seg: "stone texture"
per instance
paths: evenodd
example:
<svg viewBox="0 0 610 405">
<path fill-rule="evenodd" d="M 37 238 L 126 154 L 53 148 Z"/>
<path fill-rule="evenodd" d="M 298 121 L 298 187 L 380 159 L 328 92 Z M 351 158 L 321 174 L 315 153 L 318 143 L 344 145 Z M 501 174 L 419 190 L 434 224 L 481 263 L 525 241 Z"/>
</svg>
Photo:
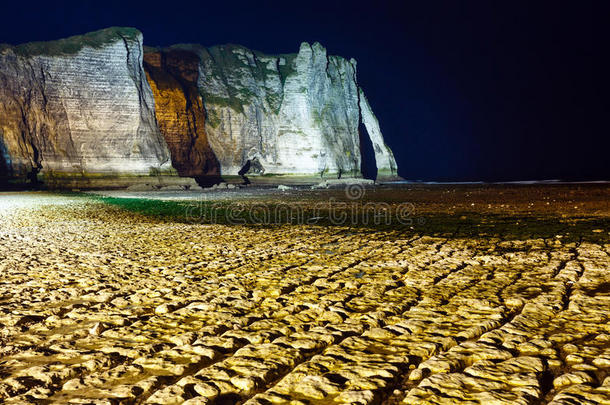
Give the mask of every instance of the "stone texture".
<svg viewBox="0 0 610 405">
<path fill-rule="evenodd" d="M 463 223 L 437 234 L 424 227 L 398 226 L 360 229 L 352 226 L 277 225 L 268 227 L 181 223 L 145 217 L 90 198 L 42 193 L 0 193 L 0 403 L 139 403 L 282 404 L 606 404 L 610 402 L 608 256 L 610 246 L 608 234 L 594 234 L 576 225 L 592 218 L 576 212 L 544 239 L 531 231 L 540 218 L 536 213 L 528 225 L 506 224 L 506 217 L 485 216 L 489 228 Z M 269 189 L 267 195 L 243 197 L 242 203 L 259 204 L 278 191 Z M 574 283 L 560 274 L 571 263 L 579 269 Z M 604 216 L 608 190 L 595 193 Z M 570 202 L 578 195 L 562 187 Z M 313 205 L 317 201 L 299 194 L 299 199 Z M 409 195 L 414 196 L 411 187 L 393 198 Z M 565 361 L 569 355 L 580 357 L 579 363 Z"/>
<path fill-rule="evenodd" d="M 175 50 L 147 52 L 144 56 L 144 68 L 155 99 L 155 113 L 158 124 L 171 152 L 172 164 L 180 176 L 198 178 L 204 176 L 220 176 L 220 167 L 218 161 L 208 142 L 205 127 L 206 115 L 202 100 L 197 87 L 197 82 L 199 70 L 199 58 L 193 53 L 186 51 Z"/>
<path fill-rule="evenodd" d="M 359 103 L 362 121 L 365 126 L 371 140 L 373 146 L 377 168 L 377 180 L 390 179 L 394 179 L 398 177 L 397 169 L 397 165 L 392 152 L 389 147 L 385 144 L 380 128 L 378 120 L 374 114 L 368 101 L 362 89 L 359 89 Z"/>
<path fill-rule="evenodd" d="M 82 36 L 53 42 L 28 44 L 16 47 L 3 47 L 0 53 L 0 133 L 3 157 L 0 176 L 21 179 L 41 175 L 47 183 L 60 182 L 66 177 L 75 177 L 86 183 L 88 178 L 103 175 L 148 175 L 170 169 L 169 152 L 155 121 L 153 96 L 142 69 L 142 35 L 138 30 L 127 28 L 111 28 Z"/>
</svg>

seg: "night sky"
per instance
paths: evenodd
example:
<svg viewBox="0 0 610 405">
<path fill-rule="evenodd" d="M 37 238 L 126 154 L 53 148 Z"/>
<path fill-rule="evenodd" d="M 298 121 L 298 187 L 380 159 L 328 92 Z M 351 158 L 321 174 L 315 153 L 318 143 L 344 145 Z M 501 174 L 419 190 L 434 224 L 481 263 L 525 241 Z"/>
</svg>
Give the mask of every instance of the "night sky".
<svg viewBox="0 0 610 405">
<path fill-rule="evenodd" d="M 180 43 L 200 43 L 207 46 L 233 42 L 267 53 L 296 53 L 302 41 L 322 43 L 330 53 L 358 60 L 358 79 L 379 119 L 382 131 L 397 159 L 400 175 L 409 180 L 446 181 L 497 181 L 547 179 L 584 180 L 610 180 L 607 140 L 609 136 L 607 93 L 602 92 L 599 78 L 606 74 L 598 64 L 599 55 L 607 53 L 609 48 L 604 32 L 608 23 L 600 1 L 547 2 L 539 1 L 300 1 L 230 1 L 173 2 L 85 1 L 75 3 L 22 1 L 12 5 L 3 4 L 3 18 L 0 27 L 0 41 L 14 44 L 37 40 L 51 40 L 112 26 L 133 26 L 143 31 L 145 44 L 153 46 Z"/>
</svg>

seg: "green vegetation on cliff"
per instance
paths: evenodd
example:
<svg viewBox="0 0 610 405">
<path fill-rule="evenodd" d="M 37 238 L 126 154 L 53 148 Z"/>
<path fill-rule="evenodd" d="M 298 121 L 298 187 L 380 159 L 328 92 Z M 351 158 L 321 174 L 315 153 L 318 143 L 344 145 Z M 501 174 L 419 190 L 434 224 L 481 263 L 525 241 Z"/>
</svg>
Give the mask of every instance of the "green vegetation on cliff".
<svg viewBox="0 0 610 405">
<path fill-rule="evenodd" d="M 0 51 L 8 48 L 12 48 L 16 54 L 23 56 L 36 56 L 41 55 L 52 56 L 71 55 L 77 53 L 84 47 L 99 48 L 123 39 L 132 40 L 136 40 L 141 33 L 138 29 L 127 27 L 111 27 L 108 28 L 84 34 L 53 41 L 30 42 L 14 46 L 4 44 L 0 46 Z"/>
<path fill-rule="evenodd" d="M 295 63 L 297 54 L 288 54 L 268 55 L 258 51 L 251 50 L 241 45 L 231 44 L 213 46 L 208 48 L 195 44 L 179 44 L 170 46 L 170 49 L 188 50 L 197 54 L 206 70 L 206 76 L 205 80 L 208 84 L 213 83 L 220 84 L 225 93 L 209 91 L 208 87 L 219 88 L 215 86 L 200 86 L 200 92 L 207 106 L 214 105 L 218 107 L 228 107 L 243 114 L 245 105 L 252 104 L 254 100 L 264 97 L 270 108 L 277 112 L 280 107 L 282 96 L 281 91 L 274 89 L 272 83 L 279 77 L 282 87 L 286 80 L 286 78 L 296 72 Z M 246 81 L 236 80 L 234 76 L 236 72 L 242 72 L 240 77 L 245 78 L 249 77 L 267 90 L 261 93 Z M 145 49 L 145 53 L 153 50 Z"/>
</svg>

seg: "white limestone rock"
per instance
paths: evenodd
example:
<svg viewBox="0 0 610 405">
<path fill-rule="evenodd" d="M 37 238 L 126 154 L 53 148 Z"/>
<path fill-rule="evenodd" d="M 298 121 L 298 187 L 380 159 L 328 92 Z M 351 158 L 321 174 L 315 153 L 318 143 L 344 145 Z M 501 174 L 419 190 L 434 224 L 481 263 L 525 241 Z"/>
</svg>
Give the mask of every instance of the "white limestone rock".
<svg viewBox="0 0 610 405">
<path fill-rule="evenodd" d="M 206 130 L 211 146 L 219 160 L 223 175 L 243 174 L 248 162 L 256 162 L 256 171 L 249 174 L 312 176 L 325 178 L 360 177 L 361 154 L 360 150 L 359 127 L 361 116 L 373 142 L 380 174 L 387 177 L 396 176 L 396 164 L 391 152 L 384 142 L 376 119 L 357 82 L 356 75 L 356 61 L 328 55 L 323 45 L 303 43 L 298 53 L 272 56 L 234 45 L 206 48 L 196 45 L 181 45 L 176 47 L 190 50 L 198 54 L 201 60 L 198 84 L 207 110 Z"/>
<path fill-rule="evenodd" d="M 86 178 L 89 174 L 120 175 L 147 175 L 171 169 L 168 148 L 155 122 L 153 96 L 142 68 L 142 33 L 132 28 L 110 28 L 81 36 L 55 41 L 0 48 L 0 136 L 7 175 L 18 177 L 32 176 L 39 172 L 44 177 L 73 175 Z"/>
<path fill-rule="evenodd" d="M 359 89 L 360 95 L 360 106 L 363 124 L 364 124 L 370 137 L 373 146 L 377 168 L 377 178 L 378 180 L 386 178 L 395 178 L 398 176 L 397 169 L 397 165 L 392 152 L 389 147 L 385 144 L 380 128 L 378 120 L 374 114 L 362 89 Z"/>
<path fill-rule="evenodd" d="M 151 181 L 150 175 L 178 175 L 171 165 L 170 152 L 155 117 L 155 101 L 143 67 L 142 34 L 136 29 L 115 27 L 57 41 L 10 46 L 0 44 L 0 180 L 42 178 L 45 182 L 68 188 L 87 188 L 92 181 L 105 181 L 104 187 L 126 187 L 136 185 L 174 186 L 195 185 L 192 179 L 177 182 Z M 267 55 L 234 45 L 205 48 L 198 45 L 179 45 L 169 48 L 193 51 L 200 59 L 197 83 L 205 108 L 205 132 L 212 150 L 220 165 L 221 175 L 290 175 L 313 180 L 361 178 L 361 159 L 359 125 L 363 123 L 372 140 L 380 178 L 396 177 L 396 164 L 391 151 L 384 142 L 378 122 L 356 80 L 356 61 L 329 55 L 319 43 L 302 43 L 297 54 Z"/>
</svg>

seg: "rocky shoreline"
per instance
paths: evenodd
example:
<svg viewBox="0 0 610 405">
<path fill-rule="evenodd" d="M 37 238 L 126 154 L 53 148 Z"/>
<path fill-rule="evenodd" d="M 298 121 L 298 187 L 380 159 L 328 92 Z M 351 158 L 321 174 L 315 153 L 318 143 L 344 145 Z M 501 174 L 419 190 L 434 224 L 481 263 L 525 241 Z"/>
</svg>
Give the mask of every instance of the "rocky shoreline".
<svg viewBox="0 0 610 405">
<path fill-rule="evenodd" d="M 610 352 L 608 266 L 607 188 L 527 187 L 504 188 L 502 204 L 493 201 L 498 192 L 475 187 L 420 191 L 370 190 L 367 201 L 398 203 L 410 195 L 428 219 L 425 224 L 376 227 L 289 225 L 238 225 L 186 223 L 152 213 L 126 210 L 90 196 L 42 193 L 0 193 L 0 403 L 39 403 L 262 404 L 279 403 L 306 404 L 602 404 L 610 402 Z M 274 190 L 306 205 L 332 196 L 333 190 L 303 192 Z M 262 194 L 250 202 L 255 205 L 268 198 Z M 435 200 L 435 195 L 451 195 L 444 201 Z M 480 221 L 469 220 L 478 208 Z M 542 217 L 555 218 L 552 227 Z"/>
</svg>

